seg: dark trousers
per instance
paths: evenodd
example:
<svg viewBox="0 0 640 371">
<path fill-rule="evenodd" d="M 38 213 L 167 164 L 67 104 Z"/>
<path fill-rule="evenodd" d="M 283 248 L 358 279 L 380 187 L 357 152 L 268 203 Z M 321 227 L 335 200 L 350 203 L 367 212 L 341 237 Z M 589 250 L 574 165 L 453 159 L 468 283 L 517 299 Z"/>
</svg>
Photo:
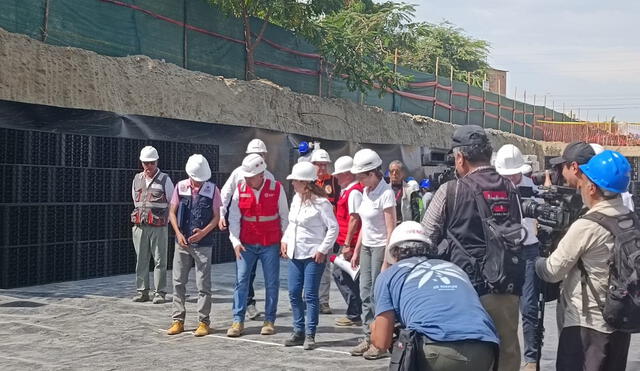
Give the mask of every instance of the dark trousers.
<svg viewBox="0 0 640 371">
<path fill-rule="evenodd" d="M 255 294 L 254 287 L 254 281 L 256 276 L 257 260 L 256 261 L 252 268 L 249 283 L 249 289 L 247 299 L 247 306 L 256 304 L 256 300 L 254 298 Z"/>
<path fill-rule="evenodd" d="M 557 355 L 556 366 L 557 371 L 624 371 L 626 367 L 628 352 L 630 344 L 630 333 L 615 332 L 610 334 L 600 332 L 589 328 L 577 326 L 563 328 L 560 335 Z"/>
<path fill-rule="evenodd" d="M 362 309 L 362 302 L 360 297 L 359 282 L 359 277 L 354 281 L 349 274 L 335 265 L 332 274 L 337 287 L 341 294 L 347 305 L 346 317 L 353 321 L 361 321 Z"/>
<path fill-rule="evenodd" d="M 524 362 L 537 362 L 537 349 L 536 334 L 538 323 L 539 289 L 540 290 L 539 280 L 535 271 L 535 260 L 539 255 L 539 244 L 525 245 L 523 250 L 526 261 L 525 278 L 522 290 L 522 295 L 520 299 L 520 312 L 522 317 L 524 358 Z"/>
</svg>

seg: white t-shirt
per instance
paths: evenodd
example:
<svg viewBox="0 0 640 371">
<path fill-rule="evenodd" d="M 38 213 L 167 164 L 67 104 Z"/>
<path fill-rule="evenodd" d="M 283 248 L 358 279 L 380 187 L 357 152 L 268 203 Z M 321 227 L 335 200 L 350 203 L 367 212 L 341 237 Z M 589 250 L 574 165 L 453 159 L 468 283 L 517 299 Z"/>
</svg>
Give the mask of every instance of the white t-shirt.
<svg viewBox="0 0 640 371">
<path fill-rule="evenodd" d="M 372 190 L 365 186 L 361 204 L 358 211 L 362 221 L 361 235 L 362 233 L 362 244 L 369 247 L 384 247 L 387 243 L 387 231 L 384 214 L 384 210 L 388 208 L 395 208 L 396 204 L 395 196 L 390 185 L 381 179 L 376 188 Z"/>
<path fill-rule="evenodd" d="M 362 202 L 362 194 L 359 190 L 355 189 L 350 192 L 349 197 L 347 201 L 348 209 L 349 214 L 353 214 L 358 213 L 358 210 Z M 347 190 L 357 184 L 357 181 L 351 183 L 346 187 L 341 189 L 341 196 Z"/>
<path fill-rule="evenodd" d="M 241 167 L 237 167 L 229 176 L 227 180 L 221 189 L 220 193 L 222 204 L 220 208 L 220 218 L 226 218 L 227 209 L 232 199 L 233 194 L 237 189 L 240 183 L 244 182 L 244 177 L 241 175 L 242 169 Z M 272 173 L 265 169 L 264 174 L 265 179 L 270 179 L 268 180 L 274 181 L 274 177 Z"/>
</svg>

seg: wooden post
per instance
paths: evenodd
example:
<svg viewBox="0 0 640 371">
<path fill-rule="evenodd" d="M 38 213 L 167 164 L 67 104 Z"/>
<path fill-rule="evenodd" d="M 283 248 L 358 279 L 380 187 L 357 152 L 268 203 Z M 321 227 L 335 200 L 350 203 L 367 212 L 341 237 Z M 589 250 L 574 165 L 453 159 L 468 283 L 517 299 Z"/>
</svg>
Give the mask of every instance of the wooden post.
<svg viewBox="0 0 640 371">
<path fill-rule="evenodd" d="M 46 40 L 48 36 L 48 24 L 50 5 L 50 0 L 45 0 L 44 9 L 43 25 L 42 30 L 42 42 L 46 42 Z"/>
<path fill-rule="evenodd" d="M 516 101 L 514 98 L 512 101 L 512 112 L 511 129 L 512 134 L 514 130 L 515 120 Z M 524 119 L 524 116 L 523 117 Z M 524 128 L 523 129 L 524 131 Z"/>
<path fill-rule="evenodd" d="M 485 128 L 486 126 L 486 92 L 484 88 L 484 83 L 486 80 L 486 74 L 485 72 L 483 79 L 482 85 L 483 97 L 483 112 L 482 127 Z"/>
<path fill-rule="evenodd" d="M 323 75 L 322 71 L 323 67 L 323 59 L 322 56 L 319 60 L 319 67 L 318 74 L 319 72 L 318 82 L 319 96 L 322 97 L 322 81 Z"/>
<path fill-rule="evenodd" d="M 449 96 L 449 106 L 451 107 L 449 110 L 449 122 L 452 123 L 453 113 L 453 104 L 452 106 L 453 100 L 453 92 L 454 88 L 453 83 L 453 70 L 454 72 L 453 66 L 450 66 L 450 88 L 451 88 Z"/>
<path fill-rule="evenodd" d="M 398 48 L 395 48 L 394 53 L 394 74 L 397 74 L 398 58 Z M 392 90 L 392 111 L 396 111 L 396 95 L 395 90 Z"/>
<path fill-rule="evenodd" d="M 439 57 L 437 57 L 436 60 L 435 78 L 434 93 L 433 95 L 434 99 L 432 109 L 432 118 L 436 119 L 435 118 L 436 107 L 437 95 L 437 91 L 439 78 L 438 80 L 439 72 Z"/>
<path fill-rule="evenodd" d="M 471 74 L 470 72 L 467 72 L 467 90 L 466 109 L 466 115 L 465 124 L 469 126 L 470 120 L 470 98 Z"/>
<path fill-rule="evenodd" d="M 183 0 L 183 68 L 187 69 L 188 67 L 188 47 L 187 30 L 186 26 L 188 22 L 187 15 L 187 1 Z"/>
</svg>

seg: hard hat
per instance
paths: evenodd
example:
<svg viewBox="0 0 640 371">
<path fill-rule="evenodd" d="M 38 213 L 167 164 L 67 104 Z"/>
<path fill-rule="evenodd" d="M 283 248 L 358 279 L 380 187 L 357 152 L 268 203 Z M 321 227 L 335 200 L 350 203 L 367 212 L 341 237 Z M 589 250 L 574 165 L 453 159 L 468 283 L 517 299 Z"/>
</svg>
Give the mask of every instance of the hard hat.
<svg viewBox="0 0 640 371">
<path fill-rule="evenodd" d="M 421 188 L 430 188 L 431 184 L 430 180 L 425 178 L 421 180 L 420 185 Z"/>
<path fill-rule="evenodd" d="M 608 191 L 616 193 L 622 193 L 626 192 L 630 181 L 630 177 L 631 167 L 627 159 L 622 154 L 610 150 L 606 150 L 590 159 L 588 163 L 579 166 L 583 173 L 594 183 L 599 187 Z"/>
<path fill-rule="evenodd" d="M 531 165 L 525 163 L 522 169 L 522 174 L 528 174 L 534 171 Z"/>
<path fill-rule="evenodd" d="M 297 163 L 293 166 L 291 174 L 287 176 L 287 180 L 292 180 L 309 181 L 311 182 L 317 180 L 317 168 L 310 162 L 301 162 Z"/>
<path fill-rule="evenodd" d="M 211 171 L 207 159 L 203 155 L 199 154 L 192 154 L 189 158 L 186 164 L 185 170 L 189 177 L 198 182 L 205 182 L 211 178 Z"/>
<path fill-rule="evenodd" d="M 157 150 L 152 146 L 146 146 L 141 150 L 139 158 L 141 162 L 146 162 L 156 161 L 160 158 L 159 157 Z"/>
<path fill-rule="evenodd" d="M 350 172 L 353 165 L 353 161 L 352 157 L 348 156 L 342 156 L 337 159 L 334 165 L 335 171 L 331 174 L 335 176 L 339 174 Z"/>
<path fill-rule="evenodd" d="M 246 153 L 248 154 L 255 153 L 267 153 L 267 149 L 265 144 L 262 140 L 255 138 L 257 139 L 252 139 L 248 144 L 246 149 Z"/>
<path fill-rule="evenodd" d="M 374 151 L 370 149 L 365 148 L 358 151 L 354 156 L 353 160 L 353 164 L 351 172 L 355 174 L 362 173 L 369 171 L 374 170 L 378 168 L 382 165 L 382 161 L 378 154 Z"/>
<path fill-rule="evenodd" d="M 591 146 L 596 155 L 597 155 L 603 152 L 605 149 L 602 145 L 595 143 L 590 143 L 589 145 Z"/>
<path fill-rule="evenodd" d="M 398 245 L 404 242 L 413 241 L 423 242 L 429 244 L 431 243 L 424 228 L 420 223 L 413 221 L 405 221 L 396 227 L 391 234 L 388 247 L 386 249 L 386 257 L 388 262 L 395 263 L 396 259 L 390 254 L 391 250 Z"/>
<path fill-rule="evenodd" d="M 495 167 L 497 172 L 501 175 L 505 176 L 510 175 L 521 174 L 525 169 L 524 158 L 520 150 L 515 146 L 511 144 L 506 144 L 498 150 L 495 161 Z"/>
<path fill-rule="evenodd" d="M 415 181 L 415 178 L 410 176 L 406 178 L 405 181 L 407 182 L 411 181 Z"/>
<path fill-rule="evenodd" d="M 298 150 L 300 155 L 304 155 L 308 153 L 310 148 L 309 145 L 309 143 L 305 141 L 301 141 L 298 146 Z"/>
<path fill-rule="evenodd" d="M 414 179 L 407 181 L 407 187 L 410 192 L 414 192 L 419 191 L 420 188 L 418 182 Z"/>
<path fill-rule="evenodd" d="M 317 149 L 312 152 L 311 158 L 311 162 L 319 162 L 330 163 L 331 161 L 330 157 L 327 151 L 323 149 Z"/>
<path fill-rule="evenodd" d="M 265 161 L 262 156 L 256 153 L 253 153 L 248 155 L 243 159 L 241 167 L 241 175 L 244 177 L 252 177 L 261 173 L 265 171 L 267 167 Z"/>
</svg>

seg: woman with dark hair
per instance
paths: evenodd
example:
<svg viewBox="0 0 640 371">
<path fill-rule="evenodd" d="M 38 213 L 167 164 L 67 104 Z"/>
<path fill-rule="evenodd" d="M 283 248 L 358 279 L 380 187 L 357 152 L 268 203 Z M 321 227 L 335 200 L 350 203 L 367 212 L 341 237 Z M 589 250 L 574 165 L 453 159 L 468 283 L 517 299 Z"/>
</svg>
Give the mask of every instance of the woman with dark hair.
<svg viewBox="0 0 640 371">
<path fill-rule="evenodd" d="M 338 226 L 331 203 L 326 199 L 327 195 L 325 191 L 314 183 L 317 177 L 317 168 L 309 162 L 302 162 L 294 165 L 292 172 L 286 179 L 291 180 L 295 193 L 291 205 L 289 216 L 289 223 L 281 242 L 281 256 L 289 258 L 288 281 L 289 297 L 293 314 L 293 332 L 290 338 L 285 341 L 284 346 L 303 345 L 305 350 L 315 349 L 315 337 L 319 316 L 319 288 L 321 277 L 325 267 L 326 254 L 331 250 L 337 238 L 338 232 Z"/>
<path fill-rule="evenodd" d="M 362 304 L 364 339 L 349 352 L 355 356 L 360 356 L 372 360 L 389 356 L 387 349 L 379 349 L 370 343 L 370 324 L 374 318 L 375 300 L 373 290 L 376 279 L 383 268 L 385 247 L 396 224 L 396 205 L 395 196 L 390 185 L 383 180 L 383 175 L 381 170 L 382 160 L 376 152 L 370 149 L 363 149 L 354 154 L 352 173 L 356 175 L 356 179 L 365 186 L 362 201 L 358 210 L 362 223 L 361 231 L 357 241 L 351 261 L 353 267 L 360 265 L 360 292 Z"/>
</svg>

